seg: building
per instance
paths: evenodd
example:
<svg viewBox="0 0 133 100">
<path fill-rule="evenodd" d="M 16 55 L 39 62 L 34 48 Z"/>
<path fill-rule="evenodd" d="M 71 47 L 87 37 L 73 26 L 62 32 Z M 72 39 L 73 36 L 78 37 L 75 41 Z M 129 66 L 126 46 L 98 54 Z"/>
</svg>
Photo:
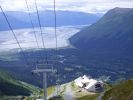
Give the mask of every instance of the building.
<svg viewBox="0 0 133 100">
<path fill-rule="evenodd" d="M 103 83 L 104 82 L 93 79 L 92 78 L 85 75 L 82 77 L 80 77 L 74 80 L 75 84 L 79 87 L 83 88 L 90 92 L 97 92 L 103 90 Z"/>
</svg>

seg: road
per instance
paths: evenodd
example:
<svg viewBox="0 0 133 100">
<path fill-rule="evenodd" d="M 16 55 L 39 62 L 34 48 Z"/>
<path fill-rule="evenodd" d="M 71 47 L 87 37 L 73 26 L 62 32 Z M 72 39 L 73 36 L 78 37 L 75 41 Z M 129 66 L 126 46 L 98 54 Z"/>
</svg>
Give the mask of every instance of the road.
<svg viewBox="0 0 133 100">
<path fill-rule="evenodd" d="M 74 100 L 74 94 L 71 88 L 71 83 L 69 83 L 66 85 L 66 89 L 64 95 L 64 100 Z"/>
</svg>

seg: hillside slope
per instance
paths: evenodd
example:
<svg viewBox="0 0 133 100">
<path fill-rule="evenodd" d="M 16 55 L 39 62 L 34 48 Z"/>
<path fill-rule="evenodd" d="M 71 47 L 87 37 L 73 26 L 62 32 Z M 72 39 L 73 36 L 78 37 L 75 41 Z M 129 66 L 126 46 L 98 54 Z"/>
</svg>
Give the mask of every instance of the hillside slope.
<svg viewBox="0 0 133 100">
<path fill-rule="evenodd" d="M 104 94 L 103 99 L 104 100 L 133 100 L 133 80 L 127 80 L 129 81 L 125 81 L 115 86 Z"/>
<path fill-rule="evenodd" d="M 94 24 L 78 33 L 72 37 L 70 39 L 71 44 L 74 46 L 83 50 L 90 51 L 104 51 L 109 52 L 126 51 L 133 51 L 133 19 L 133 9 L 131 8 L 114 8 L 106 13 L 101 19 Z"/>
<path fill-rule="evenodd" d="M 23 82 L 16 80 L 13 78 L 7 73 L 1 70 L 0 71 L 0 96 L 6 95 L 9 96 L 15 96 L 19 95 L 28 96 L 32 93 L 38 90 L 40 88 L 37 88 L 31 85 L 24 82 Z"/>
</svg>

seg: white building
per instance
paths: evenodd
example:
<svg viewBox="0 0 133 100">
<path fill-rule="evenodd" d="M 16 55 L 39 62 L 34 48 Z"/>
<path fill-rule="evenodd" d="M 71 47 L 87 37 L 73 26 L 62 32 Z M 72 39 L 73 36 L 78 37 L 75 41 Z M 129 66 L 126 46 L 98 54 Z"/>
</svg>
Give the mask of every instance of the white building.
<svg viewBox="0 0 133 100">
<path fill-rule="evenodd" d="M 76 85 L 87 90 L 87 91 L 94 92 L 101 91 L 103 88 L 103 82 L 101 81 L 96 80 L 91 78 L 92 77 L 88 77 L 85 75 L 82 77 L 80 77 L 74 80 Z"/>
</svg>

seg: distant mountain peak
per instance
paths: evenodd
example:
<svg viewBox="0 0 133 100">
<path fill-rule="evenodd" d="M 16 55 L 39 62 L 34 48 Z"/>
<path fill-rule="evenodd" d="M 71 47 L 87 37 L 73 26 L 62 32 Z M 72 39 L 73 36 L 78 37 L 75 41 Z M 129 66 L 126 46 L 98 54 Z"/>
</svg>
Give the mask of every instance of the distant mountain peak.
<svg viewBox="0 0 133 100">
<path fill-rule="evenodd" d="M 110 10 L 111 12 L 111 10 L 118 11 L 124 11 L 133 10 L 133 8 L 124 8 L 116 7 Z"/>
<path fill-rule="evenodd" d="M 133 8 L 121 8 L 118 7 L 114 8 L 109 11 L 108 11 L 107 15 L 109 13 L 113 13 L 122 14 L 132 11 L 133 11 Z"/>
</svg>

